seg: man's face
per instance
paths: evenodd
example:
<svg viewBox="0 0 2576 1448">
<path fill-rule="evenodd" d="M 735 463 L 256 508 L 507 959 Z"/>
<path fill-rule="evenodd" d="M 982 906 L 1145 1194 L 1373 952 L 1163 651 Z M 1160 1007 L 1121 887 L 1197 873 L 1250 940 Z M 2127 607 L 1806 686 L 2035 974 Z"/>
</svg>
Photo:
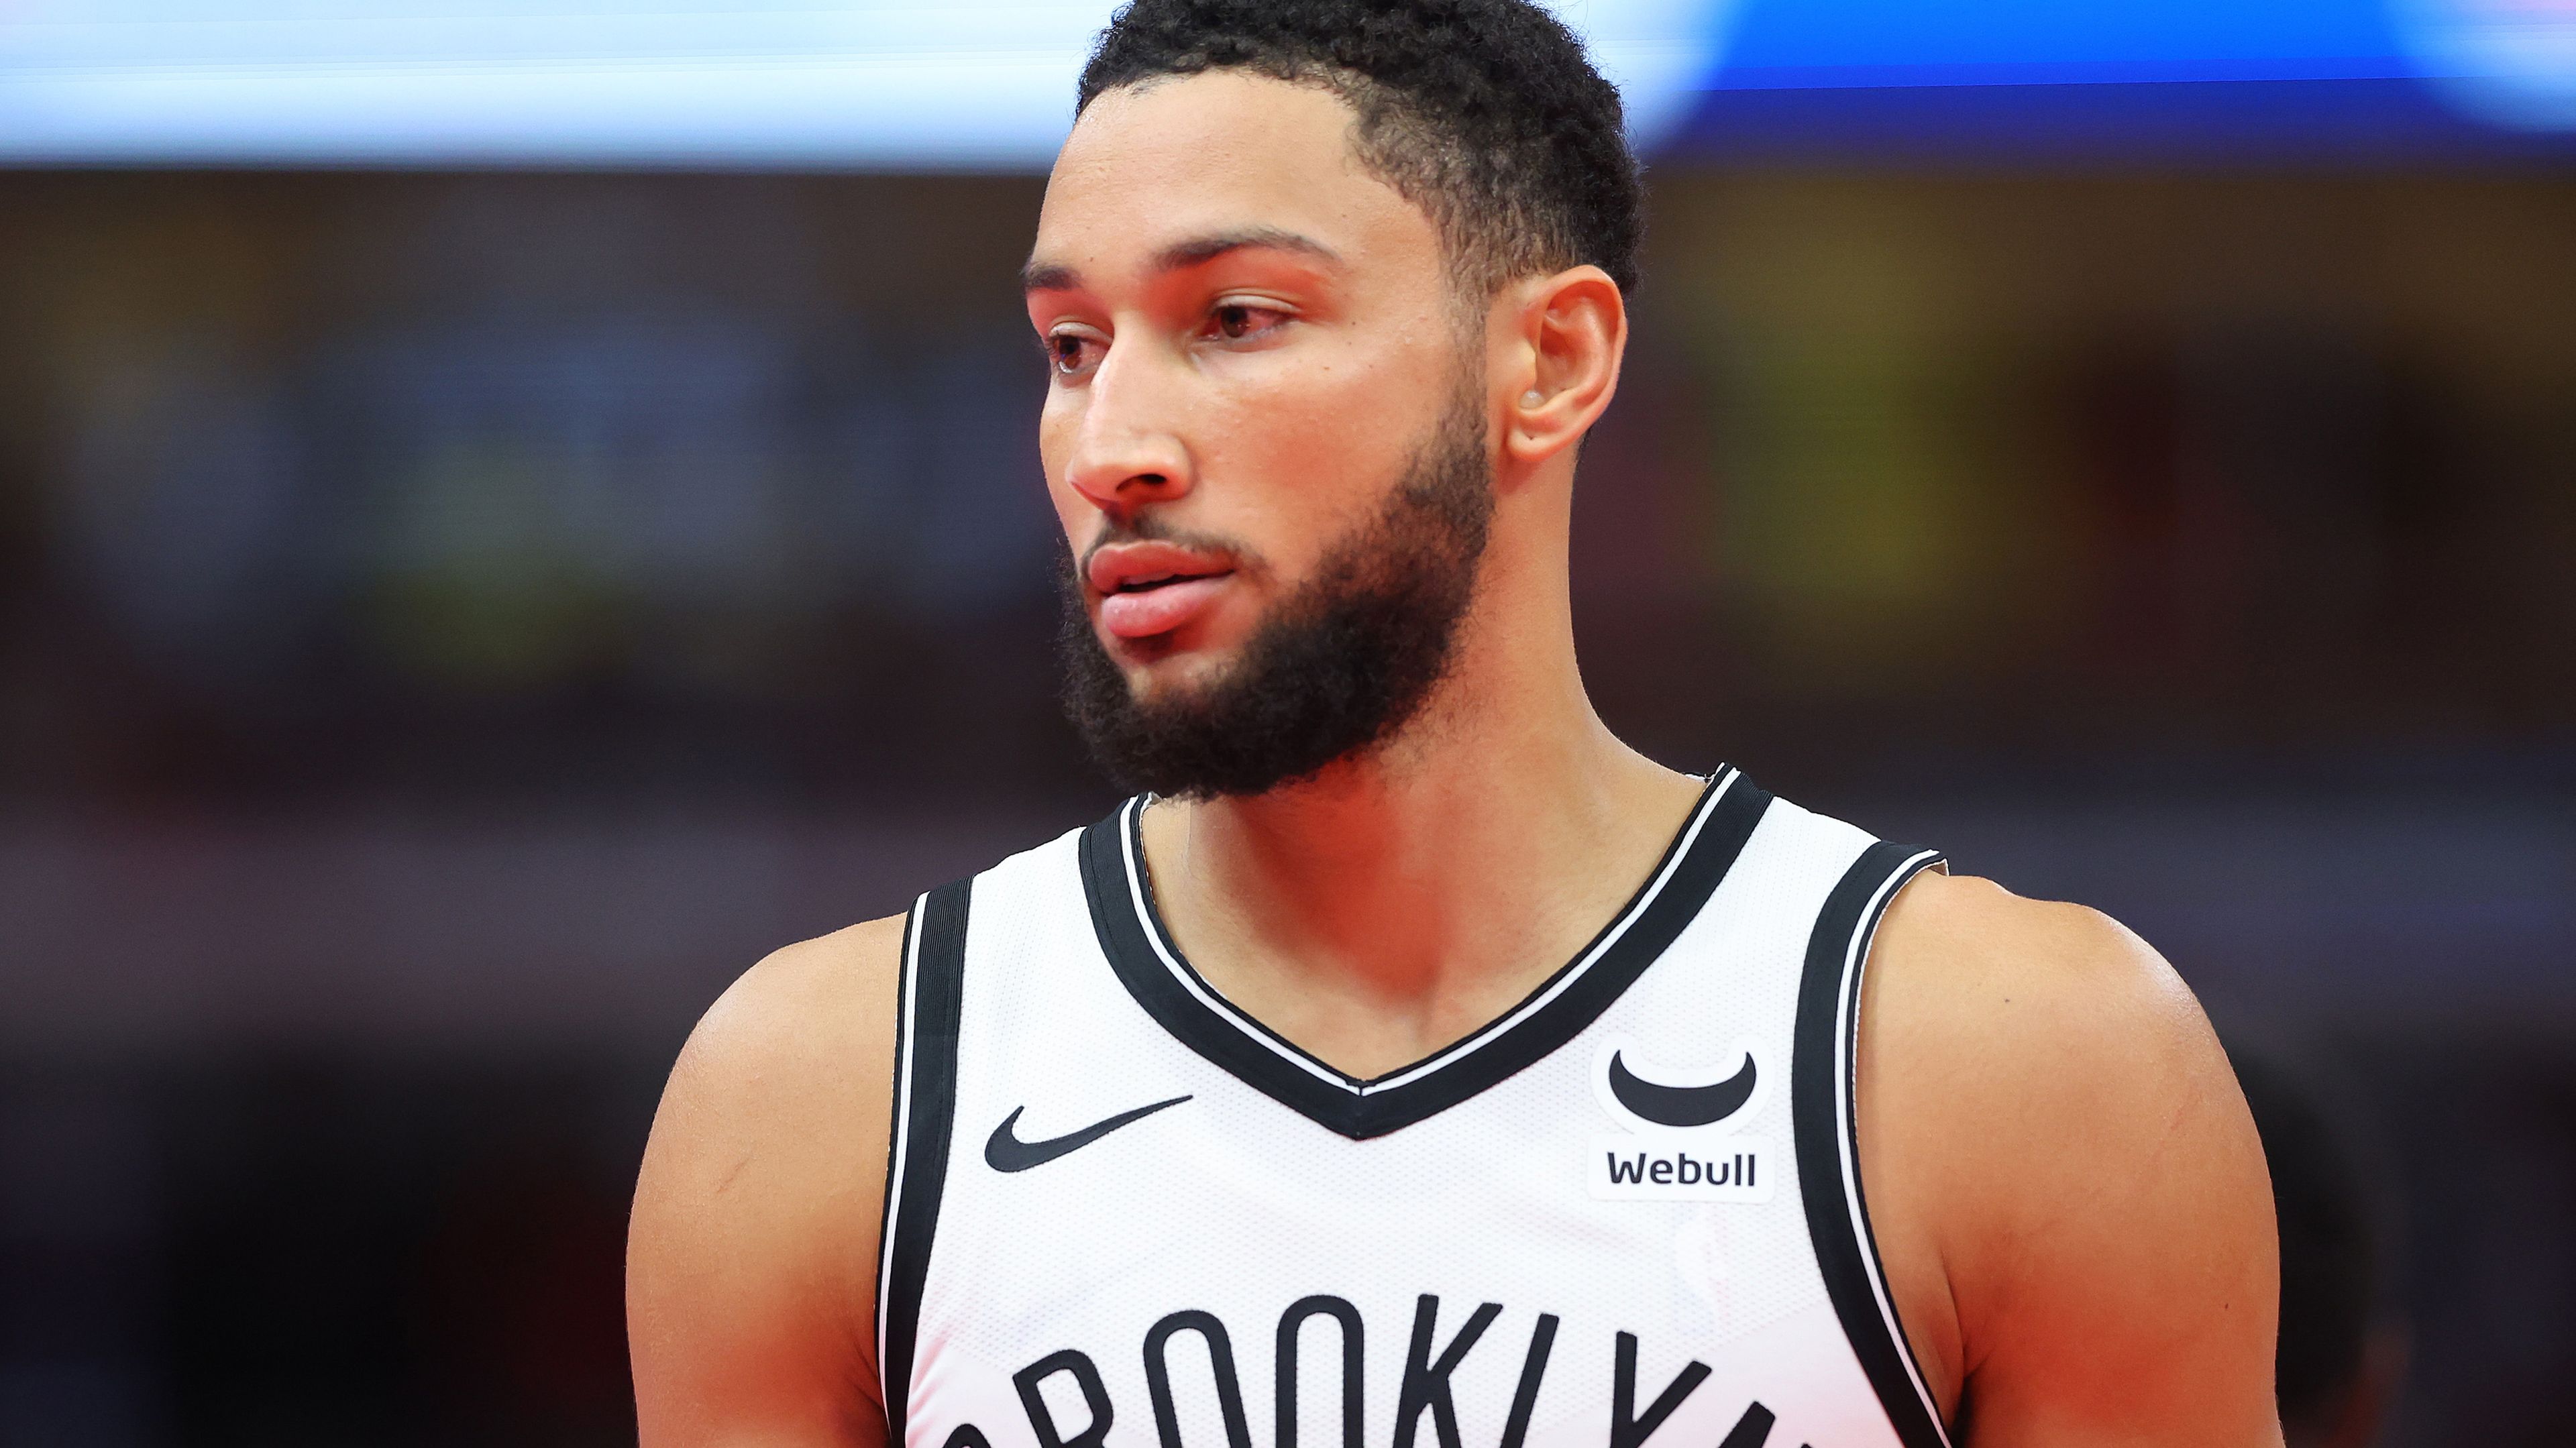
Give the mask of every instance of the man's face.
<svg viewBox="0 0 2576 1448">
<path fill-rule="evenodd" d="M 1439 671 L 1481 547 L 1490 473 L 1484 445 L 1481 351 L 1464 347 L 1439 237 L 1425 214 L 1361 167 L 1349 147 L 1350 110 L 1328 91 L 1218 72 L 1104 94 L 1086 111 L 1053 172 L 1028 273 L 1028 312 L 1054 367 L 1040 435 L 1048 482 L 1075 561 L 1070 587 L 1091 644 L 1073 654 L 1076 714 L 1084 713 L 1085 668 L 1123 682 L 1119 707 L 1228 725 L 1228 694 L 1345 691 L 1350 682 L 1312 676 L 1336 657 L 1378 651 L 1416 673 Z M 1279 770 L 1241 760 L 1215 783 L 1184 770 L 1161 787 L 1237 793 L 1309 771 L 1321 761 L 1288 759 Z M 1373 741 L 1419 703 L 1429 677 L 1412 694 L 1369 705 L 1392 718 L 1304 726 L 1311 745 L 1338 728 L 1350 748 Z M 1236 717 L 1231 732 L 1280 732 L 1280 720 Z M 1319 630 L 1343 641 L 1321 649 Z"/>
</svg>

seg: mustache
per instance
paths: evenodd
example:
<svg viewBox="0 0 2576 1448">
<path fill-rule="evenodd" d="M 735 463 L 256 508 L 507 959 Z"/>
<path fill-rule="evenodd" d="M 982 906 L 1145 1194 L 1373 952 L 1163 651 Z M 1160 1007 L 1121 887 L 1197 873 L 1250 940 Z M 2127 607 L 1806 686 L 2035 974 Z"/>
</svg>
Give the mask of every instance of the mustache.
<svg viewBox="0 0 2576 1448">
<path fill-rule="evenodd" d="M 1196 552 L 1222 555 L 1235 561 L 1238 568 L 1258 569 L 1263 563 L 1260 555 L 1239 540 L 1218 534 L 1180 528 L 1168 524 L 1160 513 L 1148 510 L 1137 513 L 1125 521 L 1106 517 L 1098 531 L 1069 562 L 1075 578 L 1087 577 L 1092 559 L 1102 548 L 1118 544 L 1142 542 L 1164 542 Z"/>
</svg>

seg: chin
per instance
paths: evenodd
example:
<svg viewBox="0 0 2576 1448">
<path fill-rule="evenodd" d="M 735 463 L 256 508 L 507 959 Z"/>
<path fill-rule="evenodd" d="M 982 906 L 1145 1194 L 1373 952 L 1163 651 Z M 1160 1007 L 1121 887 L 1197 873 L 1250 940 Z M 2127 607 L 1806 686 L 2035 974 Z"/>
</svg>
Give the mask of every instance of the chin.
<svg viewBox="0 0 2576 1448">
<path fill-rule="evenodd" d="M 1225 671 L 1233 652 L 1187 642 L 1178 631 L 1139 640 L 1116 640 L 1112 646 L 1112 657 L 1119 661 L 1133 697 L 1140 705 L 1166 704 L 1205 691 Z"/>
</svg>

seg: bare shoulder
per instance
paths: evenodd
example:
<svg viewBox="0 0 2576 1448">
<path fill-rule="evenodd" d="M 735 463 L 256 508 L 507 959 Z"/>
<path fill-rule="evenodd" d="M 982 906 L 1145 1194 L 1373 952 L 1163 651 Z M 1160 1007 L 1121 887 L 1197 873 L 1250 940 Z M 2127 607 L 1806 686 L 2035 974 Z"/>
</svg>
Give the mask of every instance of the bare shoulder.
<svg viewBox="0 0 2576 1448">
<path fill-rule="evenodd" d="M 758 962 L 721 995 L 693 1030 L 674 1067 L 656 1129 L 657 1148 L 667 1127 L 712 1131 L 719 1140 L 782 1128 L 793 1133 L 834 1120 L 886 1130 L 874 1107 L 889 1107 L 898 984 L 905 918 L 894 915 L 782 948 Z M 672 1146 L 705 1144 L 692 1135 Z"/>
<path fill-rule="evenodd" d="M 893 916 L 775 951 L 740 977 L 704 1015 L 674 1065 L 645 1154 L 630 1231 L 628 1274 L 629 1329 L 646 1441 L 693 1441 L 705 1430 L 768 1424 L 790 1441 L 863 1442 L 875 1394 L 871 1311 L 889 1132 L 896 1010 L 904 920 Z"/>
<path fill-rule="evenodd" d="M 1925 873 L 1897 895 L 1873 944 L 1869 979 L 1889 1041 L 1967 1075 L 1959 1084 L 1981 1080 L 2006 1089 L 2035 1076 L 2062 1086 L 2090 1082 L 2107 1086 L 2144 1072 L 2224 1066 L 2197 1001 L 2167 962 L 2139 936 L 2103 913 L 2081 905 L 2025 899 L 1986 879 Z"/>
<path fill-rule="evenodd" d="M 2084 906 L 2024 899 L 1985 879 L 1926 874 L 1898 894 L 1873 944 L 1864 1009 L 1864 1071 L 1878 1078 L 1870 1097 L 1887 1132 L 1960 1165 L 1949 1200 L 2000 1211 L 2029 1201 L 2032 1188 L 2109 1181 L 2183 1146 L 2225 1145 L 2232 1160 L 2256 1146 L 2234 1075 L 2196 1000 L 2169 964 L 2148 944 L 2112 918 Z M 1970 1180 L 1992 1184 L 1987 1191 L 1969 1191 Z"/>
<path fill-rule="evenodd" d="M 1864 1177 L 1890 1272 L 1924 1330 L 1980 1425 L 1978 1442 L 2071 1441 L 2107 1424 L 2164 1425 L 2177 1442 L 2267 1442 L 2277 1275 L 2268 1172 L 2232 1069 L 2193 995 L 2159 953 L 2117 921 L 2083 906 L 2023 899 L 1984 879 L 1924 875 L 1899 894 L 1874 941 L 1863 1006 L 1860 1105 Z"/>
</svg>

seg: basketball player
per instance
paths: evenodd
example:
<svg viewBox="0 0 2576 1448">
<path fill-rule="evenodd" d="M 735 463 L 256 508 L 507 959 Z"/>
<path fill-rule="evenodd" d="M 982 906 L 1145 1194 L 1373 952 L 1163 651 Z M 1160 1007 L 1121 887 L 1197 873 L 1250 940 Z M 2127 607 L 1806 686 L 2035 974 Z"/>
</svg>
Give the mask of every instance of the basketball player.
<svg viewBox="0 0 2576 1448">
<path fill-rule="evenodd" d="M 2274 1445 L 2275 1244 L 2262 1155 L 2236 1084 L 2194 1001 L 2145 944 L 2089 910 L 2027 901 L 1767 794 L 1732 767 L 1681 775 L 1623 746 L 1586 703 L 1568 622 L 1568 517 L 1579 443 L 1617 388 L 1641 217 L 1618 101 L 1562 27 L 1526 0 L 1135 0 L 1091 57 L 1022 280 L 1050 373 L 1040 449 L 1067 540 L 1071 709 L 1102 761 L 1141 791 L 1108 818 L 921 898 L 908 913 L 784 950 L 743 976 L 701 1023 L 668 1085 L 634 1208 L 629 1309 L 644 1443 L 947 1448 L 1870 1448 Z"/>
</svg>

